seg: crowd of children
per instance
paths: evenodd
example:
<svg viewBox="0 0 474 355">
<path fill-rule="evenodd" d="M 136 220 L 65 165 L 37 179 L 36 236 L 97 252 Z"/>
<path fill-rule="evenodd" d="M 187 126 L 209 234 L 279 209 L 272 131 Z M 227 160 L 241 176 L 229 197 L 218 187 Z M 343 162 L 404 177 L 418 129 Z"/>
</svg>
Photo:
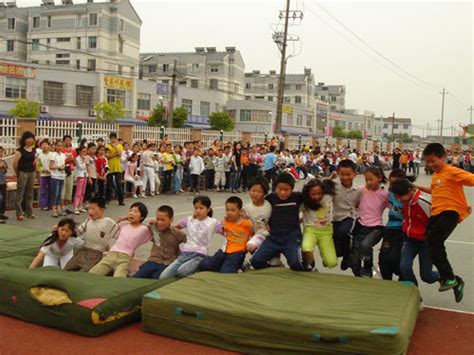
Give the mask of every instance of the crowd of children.
<svg viewBox="0 0 474 355">
<path fill-rule="evenodd" d="M 372 278 L 374 272 L 373 249 L 381 240 L 379 259 L 380 271 L 383 279 L 390 280 L 395 276 L 400 280 L 419 284 L 413 270 L 414 258 L 419 257 L 421 279 L 428 283 L 440 282 L 439 291 L 454 290 L 456 303 L 463 299 L 464 280 L 455 274 L 448 259 L 444 243 L 459 222 L 466 218 L 470 212 L 463 191 L 463 186 L 474 186 L 474 175 L 446 163 L 444 147 L 437 143 L 431 143 L 424 149 L 424 157 L 434 172 L 430 188 L 417 187 L 401 168 L 393 170 L 387 180 L 381 167 L 370 167 L 364 171 L 365 185 L 360 187 L 353 185 L 358 166 L 350 159 L 341 160 L 336 172 L 326 179 L 312 178 L 300 192 L 295 191 L 295 180 L 288 172 L 273 176 L 273 192 L 270 192 L 267 178 L 262 176 L 252 178 L 248 183 L 250 203 L 244 207 L 242 199 L 234 195 L 225 200 L 225 218 L 221 221 L 214 218 L 210 199 L 206 196 L 195 196 L 193 201 L 194 213 L 174 224 L 171 206 L 159 206 L 154 219 L 145 222 L 148 212 L 146 205 L 140 202 L 132 203 L 127 216 L 121 217 L 117 224 L 104 216 L 105 203 L 102 198 L 90 199 L 88 211 L 89 217 L 78 228 L 71 219 L 62 219 L 43 244 L 31 267 L 44 266 L 56 266 L 69 270 L 82 270 L 99 275 L 128 276 L 130 264 L 138 247 L 149 242 L 153 244 L 149 258 L 132 277 L 155 278 L 185 277 L 199 271 L 232 273 L 281 265 L 281 254 L 285 257 L 288 266 L 295 271 L 316 271 L 314 251 L 318 247 L 323 266 L 330 269 L 338 265 L 338 257 L 342 257 L 341 270 L 351 268 L 355 276 Z M 214 255 L 209 255 L 209 247 L 214 234 L 220 234 L 226 239 L 224 244 Z M 385 209 L 389 209 L 389 221 L 384 226 L 382 216 Z M 49 164 L 54 171 L 65 164 Z M 245 262 L 248 251 L 251 255 L 249 263 Z M 193 150 L 193 158 L 199 157 Z"/>
</svg>

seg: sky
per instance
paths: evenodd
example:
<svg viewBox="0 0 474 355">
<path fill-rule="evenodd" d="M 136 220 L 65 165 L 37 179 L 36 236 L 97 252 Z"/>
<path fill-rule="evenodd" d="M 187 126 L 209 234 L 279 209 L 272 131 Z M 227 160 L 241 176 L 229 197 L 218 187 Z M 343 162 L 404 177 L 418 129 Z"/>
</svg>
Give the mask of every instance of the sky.
<svg viewBox="0 0 474 355">
<path fill-rule="evenodd" d="M 365 2 L 353 1 L 342 1 L 291 0 L 291 10 L 303 10 L 304 18 L 289 29 L 290 33 L 300 38 L 296 49 L 299 54 L 288 61 L 287 73 L 302 73 L 305 67 L 312 69 L 316 82 L 346 85 L 346 108 L 371 111 L 380 116 L 411 117 L 415 128 L 413 134 L 427 133 L 427 125 L 430 124 L 430 133 L 435 135 L 441 113 L 443 86 L 449 93 L 445 99 L 444 134 L 449 136 L 452 125 L 457 132 L 460 123 L 469 123 L 469 106 L 474 105 L 473 92 L 473 29 L 474 7 L 472 2 L 390 1 Z M 241 53 L 245 62 L 246 72 L 279 70 L 279 53 L 271 35 L 279 21 L 279 11 L 285 8 L 285 0 L 167 0 L 131 0 L 143 22 L 141 33 L 141 52 L 155 52 L 194 51 L 194 47 L 210 46 L 222 50 L 227 46 L 235 46 Z M 40 1 L 19 0 L 17 5 L 22 6 Z"/>
</svg>

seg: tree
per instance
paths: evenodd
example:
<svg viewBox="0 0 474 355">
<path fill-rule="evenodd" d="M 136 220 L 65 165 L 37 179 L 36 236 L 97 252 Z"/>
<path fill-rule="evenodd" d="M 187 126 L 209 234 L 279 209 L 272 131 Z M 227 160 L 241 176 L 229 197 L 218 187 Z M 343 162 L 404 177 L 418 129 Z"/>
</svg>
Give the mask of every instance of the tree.
<svg viewBox="0 0 474 355">
<path fill-rule="evenodd" d="M 347 138 L 347 133 L 340 125 L 336 125 L 333 129 L 333 133 L 332 134 L 334 138 Z"/>
<path fill-rule="evenodd" d="M 158 127 L 165 126 L 164 118 L 166 111 L 165 105 L 159 104 L 153 109 L 152 113 L 148 119 L 148 126 L 153 126 Z"/>
<path fill-rule="evenodd" d="M 100 102 L 95 105 L 94 109 L 97 113 L 97 122 L 105 121 L 109 123 L 114 123 L 119 119 L 125 117 L 125 113 L 124 106 L 123 102 L 118 99 L 115 101 L 109 103 L 104 101 Z"/>
<path fill-rule="evenodd" d="M 211 128 L 211 129 L 215 130 L 232 131 L 235 127 L 235 123 L 233 119 L 231 118 L 227 112 L 214 112 L 209 116 L 209 120 Z"/>
<path fill-rule="evenodd" d="M 391 135 L 387 138 L 389 142 L 393 142 L 395 141 L 403 143 L 412 143 L 413 141 L 412 137 L 410 136 L 406 133 L 400 133 L 392 135 Z"/>
<path fill-rule="evenodd" d="M 347 133 L 347 138 L 352 139 L 363 139 L 363 137 L 361 131 L 357 130 L 352 130 Z"/>
<path fill-rule="evenodd" d="M 187 109 L 183 107 L 178 107 L 173 110 L 173 127 L 176 128 L 183 128 L 185 123 L 187 120 L 189 115 Z"/>
<path fill-rule="evenodd" d="M 9 115 L 20 118 L 35 118 L 39 117 L 40 113 L 40 103 L 36 101 L 23 99 L 18 99 L 15 101 L 15 105 L 11 110 L 10 108 Z"/>
</svg>

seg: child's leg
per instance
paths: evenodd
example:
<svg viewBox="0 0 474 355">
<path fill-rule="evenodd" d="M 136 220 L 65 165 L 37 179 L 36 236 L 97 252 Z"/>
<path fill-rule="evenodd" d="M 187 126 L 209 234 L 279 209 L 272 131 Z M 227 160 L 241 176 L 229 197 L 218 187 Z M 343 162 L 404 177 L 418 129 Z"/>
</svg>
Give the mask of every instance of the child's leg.
<svg viewBox="0 0 474 355">
<path fill-rule="evenodd" d="M 74 252 L 72 249 L 71 251 L 64 255 L 59 259 L 61 269 L 65 269 L 65 268 L 67 264 L 73 257 Z"/>
<path fill-rule="evenodd" d="M 352 242 L 352 246 L 350 254 L 350 262 L 351 266 L 354 276 L 359 277 L 361 276 L 361 244 L 363 239 L 363 235 L 359 232 L 360 226 L 358 226 L 356 231 L 353 236 Z"/>
<path fill-rule="evenodd" d="M 418 286 L 417 280 L 414 274 L 413 269 L 413 262 L 418 252 L 415 245 L 413 240 L 407 238 L 403 244 L 401 255 L 400 267 L 401 271 L 401 275 L 403 280 L 412 282 Z"/>
<path fill-rule="evenodd" d="M 334 268 L 337 264 L 337 257 L 334 242 L 332 237 L 333 231 L 332 224 L 331 226 L 324 228 L 317 231 L 317 242 L 321 258 L 325 267 L 330 268 Z"/>
<path fill-rule="evenodd" d="M 383 279 L 388 280 L 392 280 L 393 274 L 400 276 L 400 265 L 401 251 L 403 240 L 405 237 L 402 231 L 398 230 L 391 229 L 385 228 L 383 234 L 383 239 L 382 244 L 379 255 L 379 265 L 381 274 Z"/>
<path fill-rule="evenodd" d="M 316 228 L 310 227 L 312 226 L 308 226 L 304 228 L 303 240 L 302 243 L 302 248 L 303 256 L 308 267 L 313 267 L 315 262 L 314 255 L 314 251 L 318 241 L 318 236 Z"/>
<path fill-rule="evenodd" d="M 7 199 L 7 186 L 5 185 L 0 185 L 0 214 L 1 216 L 5 216 L 6 207 Z"/>
<path fill-rule="evenodd" d="M 285 238 L 284 242 L 284 246 L 282 252 L 287 260 L 289 266 L 292 270 L 299 271 L 303 271 L 307 270 L 307 266 L 302 254 L 301 245 L 301 240 L 302 238 L 300 230 L 289 233 L 281 237 Z"/>
<path fill-rule="evenodd" d="M 210 271 L 215 272 L 219 271 L 226 257 L 226 255 L 222 250 L 218 250 L 214 255 L 209 257 L 209 256 L 204 259 L 199 266 L 200 271 Z"/>
<path fill-rule="evenodd" d="M 119 254 L 118 255 L 117 260 L 114 272 L 113 277 L 120 277 L 124 278 L 128 277 L 129 273 L 129 267 L 132 260 L 132 257 L 129 256 L 121 253 Z"/>
<path fill-rule="evenodd" d="M 177 273 L 178 277 L 185 277 L 189 276 L 193 274 L 199 270 L 199 266 L 201 263 L 205 258 L 205 256 L 199 254 L 193 253 L 191 253 L 195 255 L 194 256 L 185 262 L 178 268 Z"/>
<path fill-rule="evenodd" d="M 47 254 L 44 256 L 43 265 L 41 266 L 46 267 L 51 266 L 56 267 L 60 267 L 60 258 L 57 257 L 52 255 Z"/>
<path fill-rule="evenodd" d="M 355 222 L 354 219 L 349 217 L 339 222 L 333 222 L 333 235 L 334 243 L 336 251 L 336 255 L 339 257 L 345 257 L 349 256 L 350 252 L 350 234 L 354 227 Z"/>
<path fill-rule="evenodd" d="M 373 259 L 373 247 L 378 243 L 379 243 L 382 238 L 382 229 L 378 228 L 373 228 L 368 234 L 363 237 L 361 244 L 361 255 L 364 262 L 363 272 L 364 276 L 372 277 Z"/>
<path fill-rule="evenodd" d="M 418 250 L 419 268 L 421 279 L 425 282 L 429 284 L 435 283 L 440 280 L 440 275 L 438 271 L 433 271 L 433 264 L 431 258 L 429 254 L 429 250 L 424 242 L 418 242 L 419 245 Z"/>
<path fill-rule="evenodd" d="M 251 260 L 251 265 L 256 269 L 261 269 L 266 268 L 270 266 L 268 262 L 274 257 L 278 256 L 282 251 L 282 245 L 273 240 L 273 237 L 270 235 L 264 240 L 261 246 L 257 250 L 254 254 Z"/>
<path fill-rule="evenodd" d="M 179 255 L 177 259 L 173 262 L 162 272 L 160 276 L 160 280 L 163 279 L 175 277 L 178 275 L 178 270 L 181 265 L 189 259 L 189 255 L 193 253 L 181 253 L 183 254 Z"/>
<path fill-rule="evenodd" d="M 238 253 L 225 254 L 225 258 L 223 263 L 219 271 L 221 273 L 237 273 L 240 268 L 241 270 L 245 257 L 245 253 L 241 252 L 236 252 Z"/>
<path fill-rule="evenodd" d="M 161 264 L 158 264 L 154 262 L 148 261 L 147 261 L 139 267 L 139 269 L 133 276 L 133 278 L 152 278 L 153 275 L 157 272 L 161 270 Z"/>
<path fill-rule="evenodd" d="M 445 211 L 438 215 L 430 217 L 427 228 L 426 241 L 427 239 L 431 259 L 433 263 L 439 271 L 441 279 L 444 281 L 450 280 L 454 280 L 455 278 L 452 268 L 448 260 L 446 250 L 444 243 L 457 226 L 459 215 L 453 211 Z"/>
<path fill-rule="evenodd" d="M 118 253 L 111 252 L 105 256 L 99 263 L 92 268 L 89 272 L 93 274 L 106 276 L 107 275 L 112 271 L 114 270 L 116 264 L 116 260 L 117 260 L 116 256 Z"/>
</svg>

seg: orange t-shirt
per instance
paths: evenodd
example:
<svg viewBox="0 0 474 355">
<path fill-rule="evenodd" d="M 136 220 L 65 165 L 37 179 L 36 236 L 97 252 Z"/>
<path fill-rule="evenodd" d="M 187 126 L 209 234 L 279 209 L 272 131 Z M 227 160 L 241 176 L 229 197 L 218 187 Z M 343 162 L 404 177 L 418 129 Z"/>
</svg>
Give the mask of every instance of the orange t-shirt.
<svg viewBox="0 0 474 355">
<path fill-rule="evenodd" d="M 435 173 L 432 177 L 431 189 L 432 201 L 432 206 L 431 215 L 435 216 L 445 211 L 456 211 L 459 215 L 459 222 L 465 219 L 470 213 L 470 208 L 467 203 L 463 186 L 474 186 L 474 174 L 452 166 L 447 164 L 439 173 Z"/>
<path fill-rule="evenodd" d="M 400 158 L 400 163 L 403 164 L 407 164 L 408 162 L 408 155 L 406 154 L 402 154 Z"/>
<path fill-rule="evenodd" d="M 246 253 L 247 249 L 246 245 L 253 232 L 253 227 L 251 221 L 248 219 L 241 219 L 237 222 L 224 221 L 224 226 L 225 235 L 227 240 L 225 248 L 225 253 L 229 254 L 231 253 L 242 252 Z"/>
<path fill-rule="evenodd" d="M 241 162 L 243 166 L 248 166 L 249 164 L 249 157 L 247 156 L 243 156 L 242 154 L 241 158 Z"/>
</svg>

